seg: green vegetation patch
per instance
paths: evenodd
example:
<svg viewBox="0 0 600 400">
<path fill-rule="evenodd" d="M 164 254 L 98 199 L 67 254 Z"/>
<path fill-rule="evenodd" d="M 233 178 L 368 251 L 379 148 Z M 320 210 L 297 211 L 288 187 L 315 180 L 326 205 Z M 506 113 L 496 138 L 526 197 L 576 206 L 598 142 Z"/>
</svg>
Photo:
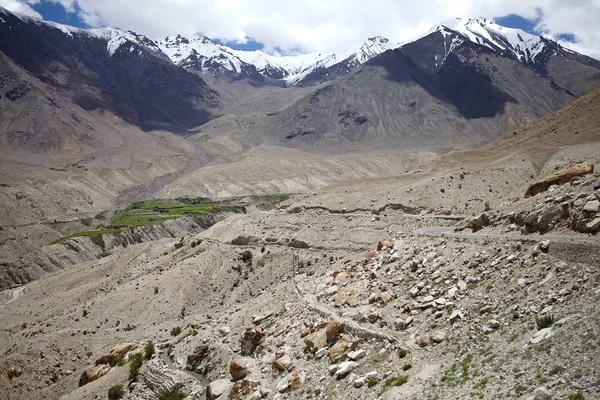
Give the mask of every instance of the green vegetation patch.
<svg viewBox="0 0 600 400">
<path fill-rule="evenodd" d="M 110 234 L 117 235 L 125 231 L 134 229 L 140 227 L 163 223 L 168 220 L 175 219 L 184 216 L 197 216 L 199 217 L 212 214 L 227 213 L 245 213 L 245 207 L 237 205 L 232 205 L 225 203 L 213 202 L 206 198 L 200 197 L 198 198 L 180 198 L 172 200 L 161 199 L 157 200 L 138 201 L 134 202 L 124 210 L 118 212 L 110 219 L 110 226 L 103 229 L 80 232 L 60 238 L 50 243 L 51 245 L 67 241 L 77 237 L 88 237 L 97 245 L 104 248 L 104 241 L 101 235 Z"/>
</svg>

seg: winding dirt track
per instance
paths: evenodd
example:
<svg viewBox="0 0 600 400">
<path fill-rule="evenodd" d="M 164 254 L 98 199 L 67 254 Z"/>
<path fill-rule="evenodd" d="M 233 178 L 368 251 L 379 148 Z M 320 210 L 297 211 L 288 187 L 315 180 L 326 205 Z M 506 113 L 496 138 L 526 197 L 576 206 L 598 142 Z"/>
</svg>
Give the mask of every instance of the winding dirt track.
<svg viewBox="0 0 600 400">
<path fill-rule="evenodd" d="M 440 237 L 449 237 L 473 239 L 499 239 L 506 240 L 529 241 L 540 241 L 545 240 L 557 242 L 590 243 L 600 244 L 600 237 L 596 236 L 576 236 L 556 235 L 514 235 L 500 234 L 478 233 L 471 233 L 455 232 L 453 227 L 429 227 L 416 230 L 415 232 L 421 235 Z"/>
</svg>

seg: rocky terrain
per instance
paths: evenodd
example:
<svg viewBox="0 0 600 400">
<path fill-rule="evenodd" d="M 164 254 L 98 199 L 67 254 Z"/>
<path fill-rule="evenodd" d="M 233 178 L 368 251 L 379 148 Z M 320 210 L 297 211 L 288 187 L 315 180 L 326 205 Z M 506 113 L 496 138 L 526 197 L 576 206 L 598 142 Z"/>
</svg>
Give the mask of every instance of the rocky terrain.
<svg viewBox="0 0 600 400">
<path fill-rule="evenodd" d="M 356 69 L 356 60 L 316 70 L 309 84 L 338 79 L 316 87 L 254 86 L 227 76 L 202 76 L 175 64 L 152 39 L 116 28 L 81 30 L 13 14 L 0 8 L 0 332 L 0 400 L 83 399 L 338 399 L 600 399 L 600 320 L 596 306 L 600 298 L 600 98 L 599 63 L 542 38 L 521 35 L 482 19 L 446 22 L 405 46 L 376 55 Z M 260 71 L 245 65 L 248 77 Z"/>
</svg>

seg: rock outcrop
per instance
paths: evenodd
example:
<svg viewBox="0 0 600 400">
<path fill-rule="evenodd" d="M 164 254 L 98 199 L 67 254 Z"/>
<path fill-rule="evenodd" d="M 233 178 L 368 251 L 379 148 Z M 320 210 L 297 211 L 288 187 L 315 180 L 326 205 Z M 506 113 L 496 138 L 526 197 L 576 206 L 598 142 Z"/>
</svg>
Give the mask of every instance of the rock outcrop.
<svg viewBox="0 0 600 400">
<path fill-rule="evenodd" d="M 137 342 L 123 342 L 113 347 L 106 351 L 95 361 L 94 365 L 88 366 L 83 372 L 79 380 L 79 387 L 83 386 L 107 374 L 113 367 L 126 358 L 129 353 L 142 345 Z"/>
<path fill-rule="evenodd" d="M 581 163 L 564 170 L 559 171 L 541 180 L 530 185 L 525 194 L 525 197 L 529 197 L 534 196 L 547 190 L 551 185 L 560 185 L 571 182 L 575 178 L 590 174 L 594 172 L 594 165 L 587 163 Z"/>
</svg>

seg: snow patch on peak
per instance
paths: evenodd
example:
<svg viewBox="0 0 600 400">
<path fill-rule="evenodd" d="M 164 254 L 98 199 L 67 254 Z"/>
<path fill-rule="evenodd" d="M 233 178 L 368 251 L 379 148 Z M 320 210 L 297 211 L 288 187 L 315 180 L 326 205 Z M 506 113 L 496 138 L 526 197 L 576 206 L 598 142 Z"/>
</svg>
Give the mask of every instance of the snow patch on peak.
<svg viewBox="0 0 600 400">
<path fill-rule="evenodd" d="M 472 42 L 489 48 L 496 51 L 505 51 L 511 53 L 519 60 L 526 63 L 534 62 L 536 58 L 545 48 L 545 44 L 541 37 L 533 35 L 519 29 L 503 27 L 490 20 L 483 18 L 466 19 L 454 18 L 442 22 L 429 31 L 427 35 L 437 31 L 446 37 L 455 34 L 459 34 Z"/>
</svg>

